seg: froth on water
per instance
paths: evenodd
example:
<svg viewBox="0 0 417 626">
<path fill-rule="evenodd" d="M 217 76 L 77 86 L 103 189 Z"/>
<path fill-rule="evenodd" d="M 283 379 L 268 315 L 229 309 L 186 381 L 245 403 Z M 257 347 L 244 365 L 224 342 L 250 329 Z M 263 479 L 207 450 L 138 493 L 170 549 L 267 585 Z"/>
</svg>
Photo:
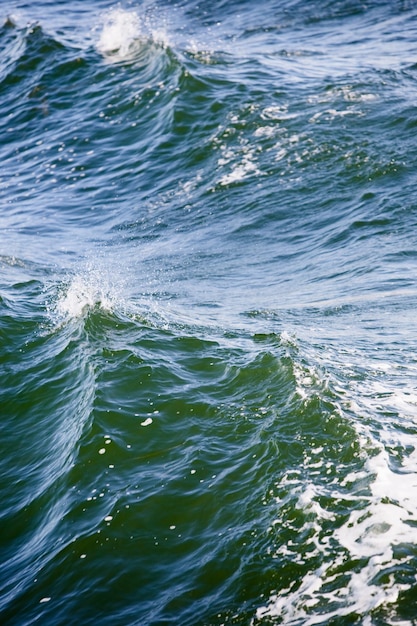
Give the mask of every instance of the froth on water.
<svg viewBox="0 0 417 626">
<path fill-rule="evenodd" d="M 140 15 L 136 10 L 126 10 L 119 7 L 110 10 L 102 15 L 102 23 L 98 29 L 99 37 L 96 45 L 97 49 L 105 58 L 114 62 L 127 60 L 134 57 L 142 47 L 152 42 L 156 43 L 163 46 L 168 43 L 166 31 L 160 26 L 154 26 L 152 21 L 146 14 Z"/>
<path fill-rule="evenodd" d="M 123 279 L 115 273 L 110 273 L 107 267 L 94 267 L 90 266 L 66 277 L 58 286 L 56 295 L 49 307 L 52 316 L 56 318 L 58 322 L 64 322 L 83 317 L 96 308 L 109 312 L 123 309 L 124 298 L 122 290 Z"/>
</svg>

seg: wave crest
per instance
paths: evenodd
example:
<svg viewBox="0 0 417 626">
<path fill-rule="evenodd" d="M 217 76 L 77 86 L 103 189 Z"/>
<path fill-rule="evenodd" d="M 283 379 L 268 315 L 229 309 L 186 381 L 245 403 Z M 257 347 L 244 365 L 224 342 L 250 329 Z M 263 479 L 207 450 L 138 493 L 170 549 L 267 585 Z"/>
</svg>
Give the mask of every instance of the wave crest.
<svg viewBox="0 0 417 626">
<path fill-rule="evenodd" d="M 74 276 L 67 286 L 63 289 L 59 298 L 56 304 L 56 312 L 61 320 L 66 320 L 83 317 L 93 308 L 98 307 L 107 311 L 113 311 L 117 297 L 112 293 L 111 286 L 106 284 L 102 277 L 95 271 L 87 273 Z"/>
<path fill-rule="evenodd" d="M 142 17 L 136 12 L 119 8 L 111 10 L 104 15 L 99 39 L 96 46 L 97 50 L 106 58 L 117 62 L 132 58 L 143 46 L 152 42 L 164 47 L 168 45 L 167 39 L 165 31 L 151 27 L 146 17 Z"/>
</svg>

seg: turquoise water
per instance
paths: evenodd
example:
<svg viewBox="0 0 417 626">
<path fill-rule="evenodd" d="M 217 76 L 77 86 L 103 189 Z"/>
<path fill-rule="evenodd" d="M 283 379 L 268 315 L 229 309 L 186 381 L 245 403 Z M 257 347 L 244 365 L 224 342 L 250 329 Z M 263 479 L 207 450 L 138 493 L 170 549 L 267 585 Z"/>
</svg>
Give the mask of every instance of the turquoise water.
<svg viewBox="0 0 417 626">
<path fill-rule="evenodd" d="M 0 529 L 0 622 L 9 625 L 220 626 L 315 625 L 412 626 L 417 623 L 417 409 L 416 374 L 417 172 L 417 5 L 413 0 L 389 2 L 342 0 L 236 2 L 74 0 L 13 0 L 0 6 L 0 375 Z"/>
</svg>

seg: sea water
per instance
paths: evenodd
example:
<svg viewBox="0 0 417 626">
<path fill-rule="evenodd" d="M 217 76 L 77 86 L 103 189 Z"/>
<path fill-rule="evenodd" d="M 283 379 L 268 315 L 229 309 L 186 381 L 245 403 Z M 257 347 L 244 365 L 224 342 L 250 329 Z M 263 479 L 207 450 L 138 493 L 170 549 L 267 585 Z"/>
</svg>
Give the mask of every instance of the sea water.
<svg viewBox="0 0 417 626">
<path fill-rule="evenodd" d="M 417 170 L 417 3 L 413 0 L 263 0 L 259 1 L 135 0 L 117 3 L 106 0 L 13 0 L 0 4 L 0 374 L 0 560 L 0 622 L 9 625 L 210 626 L 411 625 L 417 624 L 417 326 Z"/>
</svg>

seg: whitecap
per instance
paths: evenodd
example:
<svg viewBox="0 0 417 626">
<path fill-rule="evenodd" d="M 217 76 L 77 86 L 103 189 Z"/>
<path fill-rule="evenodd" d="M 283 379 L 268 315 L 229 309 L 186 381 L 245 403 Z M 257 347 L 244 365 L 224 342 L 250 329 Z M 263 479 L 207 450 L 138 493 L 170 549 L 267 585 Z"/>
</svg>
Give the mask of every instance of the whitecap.
<svg viewBox="0 0 417 626">
<path fill-rule="evenodd" d="M 108 310 L 112 310 L 112 303 L 111 299 L 101 284 L 97 282 L 96 277 L 78 275 L 73 278 L 67 287 L 62 290 L 61 297 L 58 299 L 56 307 L 57 312 L 61 317 L 70 318 L 75 318 L 84 315 L 86 311 L 98 305 L 104 309 Z"/>
<path fill-rule="evenodd" d="M 115 273 L 111 274 L 102 268 L 89 266 L 66 278 L 61 283 L 55 290 L 55 297 L 51 297 L 48 307 L 51 318 L 59 324 L 70 320 L 85 317 L 93 309 L 99 308 L 103 311 L 113 312 L 117 310 L 123 309 L 122 282 Z"/>
<path fill-rule="evenodd" d="M 139 15 L 136 11 L 117 8 L 105 13 L 102 18 L 99 37 L 95 47 L 107 60 L 115 62 L 127 60 L 132 58 L 144 47 L 153 43 L 160 47 L 165 48 L 169 46 L 168 36 L 163 23 L 155 23 L 155 20 L 146 15 Z"/>
<path fill-rule="evenodd" d="M 142 34 L 142 26 L 141 21 L 137 13 L 133 11 L 129 11 L 119 8 L 108 11 L 104 16 L 102 28 L 97 46 L 98 51 L 105 57 L 112 57 L 116 60 L 126 59 L 131 55 L 136 43 Z"/>
</svg>

